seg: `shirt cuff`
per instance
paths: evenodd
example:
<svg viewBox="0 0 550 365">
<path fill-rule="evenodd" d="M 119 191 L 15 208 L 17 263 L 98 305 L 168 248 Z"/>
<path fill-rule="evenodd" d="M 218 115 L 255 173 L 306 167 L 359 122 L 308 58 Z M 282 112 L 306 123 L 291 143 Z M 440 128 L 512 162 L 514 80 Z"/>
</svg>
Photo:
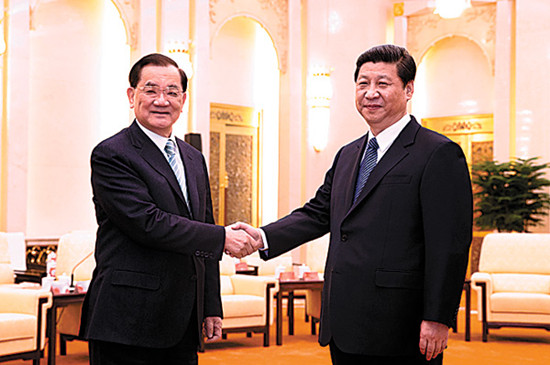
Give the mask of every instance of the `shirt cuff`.
<svg viewBox="0 0 550 365">
<path fill-rule="evenodd" d="M 261 251 L 266 251 L 270 248 L 269 247 L 265 232 L 260 228 L 258 228 L 260 232 L 264 246 L 263 247 L 263 248 L 258 249 Z"/>
</svg>

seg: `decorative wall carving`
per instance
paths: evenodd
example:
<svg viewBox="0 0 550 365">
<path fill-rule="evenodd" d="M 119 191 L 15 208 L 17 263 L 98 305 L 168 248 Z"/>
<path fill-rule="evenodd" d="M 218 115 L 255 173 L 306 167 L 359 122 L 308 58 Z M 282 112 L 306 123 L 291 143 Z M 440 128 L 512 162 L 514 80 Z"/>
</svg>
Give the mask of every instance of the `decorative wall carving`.
<svg viewBox="0 0 550 365">
<path fill-rule="evenodd" d="M 282 73 L 286 73 L 288 62 L 289 35 L 288 30 L 288 0 L 209 0 L 210 18 L 210 43 L 225 23 L 232 18 L 240 16 L 250 17 L 259 22 L 266 30 L 273 40 L 279 60 L 279 68 Z"/>
<path fill-rule="evenodd" d="M 229 183 L 226 190 L 225 215 L 225 224 L 231 224 L 238 221 L 249 222 L 253 221 L 252 213 L 253 165 L 253 159 L 252 155 L 253 149 L 253 136 L 230 134 L 226 134 L 226 169 Z"/>
<path fill-rule="evenodd" d="M 139 0 L 112 0 L 114 4 L 118 9 L 125 27 L 127 36 L 127 44 L 130 46 L 131 50 L 137 50 L 138 40 L 139 25 L 136 19 L 140 19 L 139 12 Z"/>
<path fill-rule="evenodd" d="M 209 178 L 210 182 L 211 196 L 213 208 L 213 215 L 217 224 L 222 224 L 219 219 L 220 193 L 220 178 L 219 174 L 220 168 L 220 152 L 221 136 L 219 132 L 214 132 L 210 131 L 210 155 L 209 168 L 210 174 Z"/>
<path fill-rule="evenodd" d="M 454 19 L 444 19 L 430 12 L 422 15 L 412 15 L 407 18 L 407 48 L 418 64 L 426 52 L 437 42 L 445 38 L 460 36 L 467 38 L 477 44 L 482 50 L 489 62 L 494 75 L 495 56 L 496 20 L 496 4 L 490 3 L 491 4 L 476 5 L 466 10 L 461 17 Z"/>
</svg>

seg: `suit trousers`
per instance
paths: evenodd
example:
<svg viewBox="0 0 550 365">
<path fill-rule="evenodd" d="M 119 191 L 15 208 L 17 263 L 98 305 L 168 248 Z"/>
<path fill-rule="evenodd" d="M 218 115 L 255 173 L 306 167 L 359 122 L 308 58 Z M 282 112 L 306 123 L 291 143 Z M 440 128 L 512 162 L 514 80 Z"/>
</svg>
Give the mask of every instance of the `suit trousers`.
<svg viewBox="0 0 550 365">
<path fill-rule="evenodd" d="M 427 361 L 425 357 L 419 351 L 417 356 L 376 356 L 345 353 L 338 348 L 332 339 L 329 344 L 332 363 L 334 365 L 442 365 L 443 353 L 434 359 Z"/>
<path fill-rule="evenodd" d="M 175 346 L 168 348 L 148 348 L 95 340 L 89 340 L 89 351 L 90 365 L 156 365 L 160 364 L 167 365 L 198 365 L 198 359 L 197 351 L 198 347 L 198 339 L 196 331 L 196 320 L 191 320 L 190 324 L 181 340 Z"/>
</svg>

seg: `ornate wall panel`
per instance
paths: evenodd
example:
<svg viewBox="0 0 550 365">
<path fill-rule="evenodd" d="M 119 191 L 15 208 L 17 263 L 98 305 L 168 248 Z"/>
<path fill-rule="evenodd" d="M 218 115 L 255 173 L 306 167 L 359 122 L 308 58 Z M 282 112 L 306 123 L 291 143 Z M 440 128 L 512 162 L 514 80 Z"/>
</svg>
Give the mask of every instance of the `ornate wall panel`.
<svg viewBox="0 0 550 365">
<path fill-rule="evenodd" d="M 210 184 L 213 208 L 213 215 L 216 221 L 216 223 L 221 224 L 219 221 L 220 191 L 220 177 L 219 173 L 220 169 L 220 132 L 210 132 L 210 161 L 209 165 L 210 177 Z"/>
<path fill-rule="evenodd" d="M 217 224 L 226 225 L 241 221 L 257 225 L 258 217 L 258 116 L 253 108 L 233 105 L 212 103 L 210 113 L 211 130 L 210 135 L 210 182 L 212 194 L 213 211 Z"/>
<path fill-rule="evenodd" d="M 288 21 L 288 0 L 210 0 L 209 4 L 210 8 L 210 44 L 225 22 L 237 16 L 246 16 L 254 19 L 262 25 L 273 40 L 278 55 L 279 63 L 279 68 L 282 73 L 286 73 L 288 65 L 288 50 L 289 46 Z"/>
<path fill-rule="evenodd" d="M 253 137 L 245 135 L 238 135 L 226 134 L 226 169 L 230 183 L 226 190 L 226 224 L 231 224 L 239 221 L 252 222 L 252 196 L 253 160 L 252 156 L 253 148 Z"/>
</svg>

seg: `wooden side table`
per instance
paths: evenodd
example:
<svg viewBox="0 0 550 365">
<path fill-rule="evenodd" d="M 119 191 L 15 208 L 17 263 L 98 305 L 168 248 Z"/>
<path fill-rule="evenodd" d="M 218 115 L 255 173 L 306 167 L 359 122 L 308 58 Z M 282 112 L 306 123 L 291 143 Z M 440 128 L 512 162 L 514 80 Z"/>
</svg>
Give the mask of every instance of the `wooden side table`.
<svg viewBox="0 0 550 365">
<path fill-rule="evenodd" d="M 277 304 L 276 308 L 277 314 L 277 320 L 276 341 L 277 345 L 282 345 L 282 321 L 283 323 L 282 304 L 283 292 L 288 292 L 289 320 L 289 335 L 293 335 L 294 329 L 293 294 L 294 290 L 303 289 L 311 289 L 322 290 L 324 282 L 323 280 L 282 280 L 284 281 L 279 280 L 279 290 L 277 294 Z"/>
<path fill-rule="evenodd" d="M 48 365 L 55 365 L 56 361 L 56 347 L 57 325 L 57 309 L 64 307 L 72 303 L 76 303 L 83 302 L 85 297 L 86 293 L 74 292 L 75 293 L 57 294 L 53 294 L 52 306 L 48 312 L 47 326 L 48 342 Z"/>
</svg>

